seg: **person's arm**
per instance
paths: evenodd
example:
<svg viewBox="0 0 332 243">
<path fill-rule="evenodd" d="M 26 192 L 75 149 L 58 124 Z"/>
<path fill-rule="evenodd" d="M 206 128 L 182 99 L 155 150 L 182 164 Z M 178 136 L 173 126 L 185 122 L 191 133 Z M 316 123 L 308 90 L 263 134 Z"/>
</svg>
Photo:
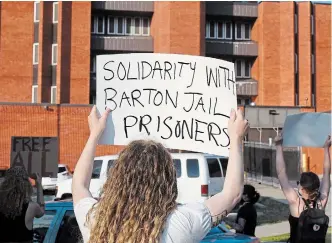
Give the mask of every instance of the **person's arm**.
<svg viewBox="0 0 332 243">
<path fill-rule="evenodd" d="M 90 131 L 90 135 L 81 155 L 78 161 L 75 169 L 75 173 L 73 174 L 72 189 L 73 199 L 74 205 L 82 199 L 88 197 L 92 197 L 91 192 L 90 194 L 89 187 L 90 183 L 92 174 L 93 164 L 96 148 L 99 139 L 106 125 L 107 116 L 111 110 L 107 109 L 102 116 L 98 119 L 97 110 L 95 106 L 92 109 L 90 114 L 88 118 Z"/>
<path fill-rule="evenodd" d="M 32 206 L 32 210 L 31 210 L 33 218 L 35 217 L 38 218 L 42 217 L 45 213 L 45 204 L 43 192 L 42 183 L 41 184 L 42 179 L 40 175 L 38 173 L 32 175 L 31 178 L 35 180 L 35 185 L 37 189 L 37 203 L 35 203 L 35 202 L 31 204 Z"/>
<path fill-rule="evenodd" d="M 330 154 L 331 140 L 331 136 L 328 136 L 328 137 L 324 145 L 324 162 L 323 175 L 322 182 L 320 190 L 321 195 L 321 199 L 323 206 L 324 207 L 325 207 L 329 196 L 329 193 L 331 185 L 330 175 L 331 173 L 331 161 Z"/>
<path fill-rule="evenodd" d="M 224 220 L 226 224 L 230 226 L 232 228 L 239 232 L 242 232 L 244 228 L 246 221 L 244 218 L 239 217 L 238 219 L 238 223 L 233 222 L 226 219 L 227 220 Z"/>
<path fill-rule="evenodd" d="M 285 196 L 289 204 L 293 204 L 297 202 L 298 196 L 297 194 L 289 182 L 288 177 L 286 171 L 285 163 L 284 159 L 282 143 L 283 139 L 281 134 L 275 138 L 276 150 L 276 170 L 280 185 Z"/>
<path fill-rule="evenodd" d="M 245 134 L 249 126 L 248 122 L 244 119 L 242 111 L 240 109 L 236 112 L 232 110 L 228 126 L 228 132 L 230 139 L 230 151 L 228 164 L 227 169 L 227 174 L 225 178 L 224 186 L 222 191 L 205 201 L 205 206 L 209 209 L 210 213 L 213 218 L 213 221 L 219 221 L 223 218 L 227 216 L 229 212 L 233 209 L 240 200 L 242 195 L 244 179 L 243 159 L 242 154 L 242 141 Z"/>
</svg>

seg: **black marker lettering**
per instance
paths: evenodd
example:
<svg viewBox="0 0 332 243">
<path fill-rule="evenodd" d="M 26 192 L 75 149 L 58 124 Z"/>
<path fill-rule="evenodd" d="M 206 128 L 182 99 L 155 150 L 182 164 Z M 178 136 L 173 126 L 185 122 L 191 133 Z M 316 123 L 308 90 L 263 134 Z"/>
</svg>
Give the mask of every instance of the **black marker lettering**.
<svg viewBox="0 0 332 243">
<path fill-rule="evenodd" d="M 125 100 L 127 100 L 129 106 L 131 106 L 130 102 L 130 98 L 126 95 L 126 92 L 123 92 L 119 106 L 120 109 L 122 105 L 122 101 Z"/>
<path fill-rule="evenodd" d="M 176 91 L 176 97 L 175 102 L 173 101 L 170 95 L 168 90 L 166 90 L 166 94 L 165 101 L 166 105 L 168 104 L 167 100 L 169 99 L 172 103 L 175 109 L 176 107 L 177 109 L 178 101 L 178 91 Z"/>
<path fill-rule="evenodd" d="M 205 122 L 200 121 L 196 119 L 195 120 L 195 126 L 196 124 L 195 133 L 195 141 L 198 141 L 204 143 L 204 141 L 197 138 L 198 133 L 205 133 L 201 131 L 200 131 L 198 127 L 199 123 L 201 123 L 207 125 L 207 123 Z"/>
<path fill-rule="evenodd" d="M 168 75 L 170 80 L 172 79 L 169 71 L 172 69 L 172 65 L 169 61 L 165 61 L 164 64 L 164 78 L 166 81 L 166 72 Z M 166 66 L 168 65 L 169 67 Z"/>
<path fill-rule="evenodd" d="M 105 96 L 105 106 L 110 108 L 113 112 L 117 107 L 117 103 L 112 99 L 117 95 L 117 91 L 115 89 L 111 88 L 106 88 L 105 90 L 104 88 Z M 108 106 L 107 104 L 108 102 L 112 102 L 113 106 Z"/>
<path fill-rule="evenodd" d="M 168 117 L 166 117 L 163 122 L 165 126 L 167 126 L 170 132 L 170 135 L 167 137 L 160 136 L 162 137 L 160 138 L 167 140 L 165 139 L 169 139 L 172 135 L 173 133 L 171 127 L 165 122 L 168 120 L 172 120 L 172 117 L 170 116 Z"/>
<path fill-rule="evenodd" d="M 136 89 L 132 91 L 131 94 L 132 101 L 133 105 L 134 108 L 135 106 L 135 101 L 136 101 L 143 107 L 145 106 L 137 99 L 141 97 L 141 91 L 137 89 Z M 133 94 L 137 93 L 139 94 L 137 96 Z"/>
<path fill-rule="evenodd" d="M 150 135 L 150 133 L 146 126 L 147 125 L 150 123 L 151 123 L 152 119 L 150 115 L 143 115 L 145 116 L 140 116 L 139 128 L 139 132 L 143 132 L 142 131 L 143 126 L 148 135 Z M 148 119 L 148 121 L 146 122 L 144 122 L 144 118 L 147 117 Z"/>
<path fill-rule="evenodd" d="M 160 106 L 163 100 L 163 96 L 161 92 L 159 91 L 158 90 L 154 97 L 154 101 L 153 99 L 154 103 L 155 106 Z M 160 103 L 157 103 L 156 100 L 158 95 L 160 95 L 161 99 L 160 97 Z"/>
<path fill-rule="evenodd" d="M 129 61 L 128 68 L 127 74 L 128 73 L 127 75 L 127 79 L 130 80 L 137 80 L 137 76 L 136 78 L 134 77 L 129 77 L 130 75 L 130 68 L 131 64 Z"/>
<path fill-rule="evenodd" d="M 181 130 L 180 121 L 177 121 L 177 123 L 175 127 L 175 135 L 177 138 L 180 137 L 181 133 Z"/>
<path fill-rule="evenodd" d="M 193 85 L 193 83 L 195 75 L 196 67 L 196 63 L 195 61 L 194 65 L 193 67 L 191 62 L 190 65 L 191 70 L 193 70 L 192 79 L 191 84 L 188 86 L 186 87 L 189 88 Z"/>
<path fill-rule="evenodd" d="M 137 124 L 138 118 L 134 116 L 130 115 L 126 117 L 124 117 L 124 127 L 126 138 L 128 138 L 128 132 L 127 128 L 135 126 Z M 133 124 L 131 125 L 127 125 L 127 119 L 130 118 L 134 118 L 135 120 Z"/>
<path fill-rule="evenodd" d="M 221 134 L 221 130 L 219 126 L 215 123 L 212 122 L 208 124 L 208 129 L 207 127 L 208 133 L 208 137 L 210 142 L 212 137 L 214 141 L 217 146 L 219 146 L 219 145 L 214 135 L 219 135 Z M 213 126 L 217 127 L 218 131 L 218 133 L 213 133 Z"/>
<path fill-rule="evenodd" d="M 184 128 L 185 126 L 188 133 L 189 138 L 192 139 L 193 137 L 193 128 L 194 120 L 192 117 L 191 122 L 191 126 L 190 131 L 186 120 L 183 121 L 182 126 L 182 139 L 184 139 L 184 130 L 185 130 Z"/>
<path fill-rule="evenodd" d="M 126 71 L 126 70 L 124 65 L 121 61 L 118 66 L 117 73 L 118 77 L 120 80 L 124 80 L 125 79 L 127 74 Z M 121 65 L 124 73 L 124 74 L 122 78 L 120 76 L 120 67 Z"/>
<path fill-rule="evenodd" d="M 152 67 L 150 63 L 146 61 L 143 61 L 141 62 L 142 66 L 142 80 L 147 79 L 145 78 L 149 77 L 152 72 L 153 68 L 152 70 Z M 147 64 L 149 66 L 150 70 L 150 71 L 145 77 L 144 74 L 144 64 Z"/>
<path fill-rule="evenodd" d="M 112 75 L 113 76 L 109 77 L 104 76 L 104 80 L 107 81 L 109 81 L 113 79 L 114 77 L 114 71 L 113 73 L 112 69 L 107 68 L 106 65 L 110 64 L 108 63 L 112 63 L 115 61 L 109 61 L 105 63 L 103 67 L 103 69 L 112 73 Z"/>
<path fill-rule="evenodd" d="M 155 71 L 159 71 L 160 73 L 160 78 L 163 79 L 162 75 L 162 71 L 159 61 L 157 61 L 156 60 L 155 65 L 153 69 L 152 79 L 153 78 L 154 78 Z"/>
</svg>

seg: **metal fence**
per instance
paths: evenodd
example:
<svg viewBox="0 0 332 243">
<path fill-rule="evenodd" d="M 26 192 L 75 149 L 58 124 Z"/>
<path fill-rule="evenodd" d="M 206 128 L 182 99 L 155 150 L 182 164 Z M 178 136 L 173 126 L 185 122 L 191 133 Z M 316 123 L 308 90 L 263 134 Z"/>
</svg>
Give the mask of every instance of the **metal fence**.
<svg viewBox="0 0 332 243">
<path fill-rule="evenodd" d="M 277 178 L 276 167 L 276 149 L 274 145 L 265 144 L 256 142 L 245 142 L 244 147 L 244 170 L 245 170 L 247 179 L 274 186 L 279 186 L 279 182 Z M 294 148 L 284 148 L 284 156 L 286 168 L 286 172 L 291 183 L 295 185 L 300 176 L 301 166 L 301 148 L 298 147 Z"/>
</svg>

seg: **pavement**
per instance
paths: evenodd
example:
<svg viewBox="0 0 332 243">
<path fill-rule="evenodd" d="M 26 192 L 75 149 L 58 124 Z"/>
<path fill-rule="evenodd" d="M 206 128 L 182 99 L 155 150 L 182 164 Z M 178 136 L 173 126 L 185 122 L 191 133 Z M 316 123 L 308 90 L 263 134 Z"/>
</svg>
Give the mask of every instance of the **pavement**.
<svg viewBox="0 0 332 243">
<path fill-rule="evenodd" d="M 289 227 L 289 222 L 287 221 L 277 223 L 261 225 L 256 227 L 256 231 L 255 232 L 256 236 L 260 238 L 264 237 L 281 235 L 284 234 L 289 233 L 290 228 Z M 287 204 L 289 204 L 288 203 L 282 191 L 279 187 L 275 187 L 270 185 L 262 184 L 252 180 L 248 179 L 244 182 L 253 185 L 260 194 L 265 197 L 269 197 L 282 203 Z M 331 211 L 331 200 L 329 200 L 326 208 L 326 212 L 329 217 L 332 218 Z M 331 228 L 332 221 L 331 223 L 331 219 L 329 225 Z M 330 190 L 330 197 L 332 194 L 331 195 L 332 192 L 330 188 Z"/>
</svg>

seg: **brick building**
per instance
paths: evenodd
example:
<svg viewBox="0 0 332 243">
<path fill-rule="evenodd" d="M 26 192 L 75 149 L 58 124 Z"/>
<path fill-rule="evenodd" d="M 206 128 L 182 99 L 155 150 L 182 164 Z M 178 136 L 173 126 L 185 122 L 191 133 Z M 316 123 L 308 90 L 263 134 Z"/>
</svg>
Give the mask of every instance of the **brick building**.
<svg viewBox="0 0 332 243">
<path fill-rule="evenodd" d="M 175 53 L 207 56 L 231 61 L 235 63 L 238 98 L 239 105 L 245 106 L 245 113 L 252 118 L 259 112 L 260 119 L 250 121 L 254 126 L 249 135 L 250 140 L 265 142 L 271 137 L 275 136 L 275 129 L 281 129 L 286 114 L 306 111 L 313 112 L 323 112 L 331 109 L 331 5 L 306 2 L 142 2 L 8 2 L 1 1 L 0 6 L 0 100 L 1 104 L 0 129 L 0 168 L 8 168 L 10 161 L 11 136 L 57 136 L 59 143 L 59 160 L 73 168 L 88 136 L 88 129 L 86 119 L 90 109 L 89 105 L 95 102 L 96 85 L 95 76 L 95 57 L 99 54 L 106 54 L 140 52 Z M 310 168 L 318 173 L 322 172 L 322 151 L 318 149 L 304 149 L 303 151 L 310 160 Z M 97 154 L 117 153 L 121 148 L 114 146 L 99 146 Z M 269 121 L 262 124 L 261 120 Z"/>
</svg>

